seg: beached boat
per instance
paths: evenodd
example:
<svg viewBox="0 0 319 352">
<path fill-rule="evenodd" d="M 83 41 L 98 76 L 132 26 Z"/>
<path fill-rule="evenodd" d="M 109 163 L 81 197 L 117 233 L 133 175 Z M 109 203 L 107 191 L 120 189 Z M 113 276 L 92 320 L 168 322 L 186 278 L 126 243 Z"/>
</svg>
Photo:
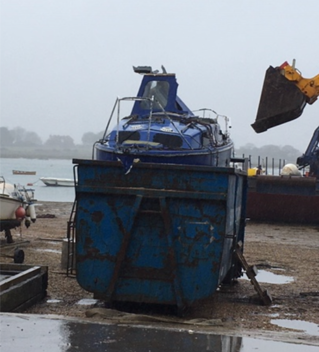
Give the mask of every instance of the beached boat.
<svg viewBox="0 0 319 352">
<path fill-rule="evenodd" d="M 115 161 L 120 160 L 128 170 L 135 161 L 154 163 L 200 165 L 226 167 L 230 165 L 230 160 L 233 155 L 233 143 L 229 135 L 229 119 L 225 116 L 220 115 L 211 109 L 203 109 L 197 110 L 197 114 L 189 109 L 186 105 L 177 95 L 178 84 L 176 80 L 175 74 L 167 73 L 163 67 L 163 74 L 148 67 L 134 67 L 134 71 L 143 75 L 142 81 L 136 97 L 117 98 L 107 125 L 103 138 L 94 144 L 94 160 Z M 122 117 L 122 110 L 128 111 L 121 106 L 126 102 L 131 102 L 133 106 L 129 116 Z M 222 131 L 219 119 L 224 119 L 225 127 Z"/>
<path fill-rule="evenodd" d="M 249 178 L 246 215 L 253 221 L 272 222 L 278 222 L 302 224 L 319 224 L 319 180 L 314 177 L 309 177 L 286 175 L 257 175 Z"/>
<path fill-rule="evenodd" d="M 16 170 L 12 170 L 12 173 L 15 175 L 36 175 L 36 171 L 26 171 Z"/>
<path fill-rule="evenodd" d="M 63 178 L 45 177 L 41 177 L 40 180 L 47 186 L 52 186 L 69 187 L 73 187 L 74 185 L 75 184 L 73 179 Z"/>
<path fill-rule="evenodd" d="M 22 203 L 20 199 L 15 198 L 11 197 L 7 194 L 0 194 L 0 205 L 1 203 L 0 212 L 0 220 L 7 220 L 16 219 L 16 217 L 15 213 L 16 209 L 20 207 Z"/>
<path fill-rule="evenodd" d="M 34 194 L 33 190 L 6 183 L 5 179 L 1 175 L 0 180 L 0 232 L 5 231 L 5 235 L 7 238 L 7 242 L 12 242 L 11 229 L 15 228 L 20 226 L 24 220 L 26 226 L 29 227 L 31 222 L 35 222 L 36 218 L 34 203 L 35 203 Z"/>
</svg>

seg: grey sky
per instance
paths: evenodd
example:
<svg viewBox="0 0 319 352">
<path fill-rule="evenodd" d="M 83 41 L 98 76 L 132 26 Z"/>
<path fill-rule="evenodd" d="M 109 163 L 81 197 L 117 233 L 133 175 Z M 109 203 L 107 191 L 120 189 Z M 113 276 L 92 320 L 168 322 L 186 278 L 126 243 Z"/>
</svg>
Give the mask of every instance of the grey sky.
<svg viewBox="0 0 319 352">
<path fill-rule="evenodd" d="M 98 132 L 104 129 L 116 97 L 136 94 L 141 78 L 132 71 L 132 65 L 150 65 L 157 69 L 163 64 L 169 72 L 175 72 L 179 83 L 179 95 L 191 109 L 208 107 L 231 118 L 232 122 L 231 134 L 236 146 L 252 143 L 258 146 L 266 144 L 291 145 L 304 152 L 315 128 L 319 125 L 319 102 L 307 107 L 299 119 L 257 135 L 250 126 L 255 119 L 265 72 L 269 65 L 278 66 L 285 61 L 296 59 L 297 67 L 307 79 L 319 74 L 319 50 L 317 29 L 318 25 L 319 0 L 292 1 L 280 0 L 257 1 L 249 0 L 216 1 L 212 0 L 56 0 L 0 0 L 1 50 L 1 126 L 12 128 L 20 126 L 29 131 L 36 131 L 44 142 L 50 134 L 71 135 L 78 144 L 85 132 Z"/>
</svg>

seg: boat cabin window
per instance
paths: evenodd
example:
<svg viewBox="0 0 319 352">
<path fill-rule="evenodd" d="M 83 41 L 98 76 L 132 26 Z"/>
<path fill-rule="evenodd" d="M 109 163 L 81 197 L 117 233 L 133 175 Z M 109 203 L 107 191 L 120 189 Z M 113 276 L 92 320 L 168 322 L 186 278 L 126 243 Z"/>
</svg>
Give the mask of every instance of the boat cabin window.
<svg viewBox="0 0 319 352">
<path fill-rule="evenodd" d="M 119 134 L 119 142 L 121 145 L 124 141 L 128 140 L 132 140 L 139 141 L 140 139 L 140 133 L 137 131 L 120 131 Z"/>
<path fill-rule="evenodd" d="M 164 147 L 169 148 L 181 148 L 183 143 L 183 141 L 181 137 L 174 135 L 163 134 L 157 133 L 159 134 L 155 134 L 153 138 L 153 142 L 156 142 L 162 144 Z"/>
<path fill-rule="evenodd" d="M 167 104 L 168 100 L 169 87 L 169 83 L 165 81 L 158 81 L 154 80 L 147 83 L 144 90 L 143 97 L 146 98 L 152 98 L 154 95 L 154 100 L 153 109 L 160 109 L 160 107 L 165 108 Z M 150 102 L 148 101 L 142 101 L 141 104 L 141 108 L 144 109 L 150 109 Z"/>
</svg>

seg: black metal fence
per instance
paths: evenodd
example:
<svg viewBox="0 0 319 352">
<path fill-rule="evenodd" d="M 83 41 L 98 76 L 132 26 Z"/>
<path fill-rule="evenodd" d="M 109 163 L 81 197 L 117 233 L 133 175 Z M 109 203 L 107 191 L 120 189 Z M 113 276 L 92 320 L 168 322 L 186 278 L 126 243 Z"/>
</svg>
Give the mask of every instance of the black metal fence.
<svg viewBox="0 0 319 352">
<path fill-rule="evenodd" d="M 254 157 L 250 155 L 246 157 L 243 153 L 243 158 L 247 158 L 248 160 L 248 164 L 249 168 L 255 168 L 253 167 L 261 168 L 263 172 L 263 174 L 268 175 L 280 175 L 281 170 L 287 163 L 288 162 L 284 159 L 278 159 L 266 157 L 262 157 L 260 156 Z"/>
</svg>

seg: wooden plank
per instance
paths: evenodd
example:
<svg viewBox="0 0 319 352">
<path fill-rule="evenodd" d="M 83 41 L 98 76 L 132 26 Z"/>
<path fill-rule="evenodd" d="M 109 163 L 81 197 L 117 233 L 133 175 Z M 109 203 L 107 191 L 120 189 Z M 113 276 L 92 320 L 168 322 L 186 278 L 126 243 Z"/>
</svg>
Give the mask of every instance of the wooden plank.
<svg viewBox="0 0 319 352">
<path fill-rule="evenodd" d="M 41 267 L 37 266 L 35 266 L 26 270 L 22 270 L 21 272 L 1 281 L 0 284 L 0 292 L 2 292 L 17 284 L 21 283 L 26 280 L 37 275 L 37 274 L 41 272 Z M 5 270 L 5 272 L 8 273 L 11 271 Z M 1 272 L 4 271 L 4 270 L 1 270 Z"/>
<path fill-rule="evenodd" d="M 15 264 L 0 264 L 2 272 L 14 273 L 10 277 L 5 279 L 0 282 L 0 311 L 3 312 L 22 311 L 45 297 L 48 281 L 48 267 L 44 266 L 31 266 Z"/>
</svg>

